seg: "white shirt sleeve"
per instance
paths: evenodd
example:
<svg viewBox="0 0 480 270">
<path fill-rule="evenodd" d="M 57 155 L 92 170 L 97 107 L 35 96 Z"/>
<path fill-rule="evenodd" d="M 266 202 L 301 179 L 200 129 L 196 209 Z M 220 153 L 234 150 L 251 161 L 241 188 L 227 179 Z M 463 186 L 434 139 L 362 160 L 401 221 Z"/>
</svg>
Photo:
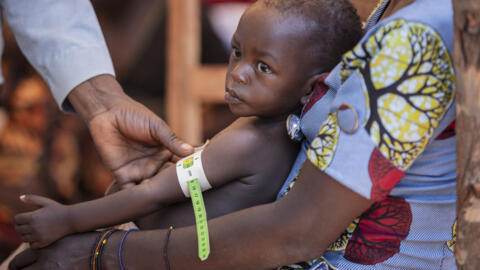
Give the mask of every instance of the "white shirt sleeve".
<svg viewBox="0 0 480 270">
<path fill-rule="evenodd" d="M 67 106 L 62 106 L 69 92 L 79 84 L 97 75 L 104 74 L 114 75 L 113 65 L 95 13 L 89 0 L 0 0 L 5 15 L 8 23 L 12 29 L 18 44 L 24 55 L 44 79 L 50 88 L 57 103 L 64 109 L 68 110 Z"/>
</svg>

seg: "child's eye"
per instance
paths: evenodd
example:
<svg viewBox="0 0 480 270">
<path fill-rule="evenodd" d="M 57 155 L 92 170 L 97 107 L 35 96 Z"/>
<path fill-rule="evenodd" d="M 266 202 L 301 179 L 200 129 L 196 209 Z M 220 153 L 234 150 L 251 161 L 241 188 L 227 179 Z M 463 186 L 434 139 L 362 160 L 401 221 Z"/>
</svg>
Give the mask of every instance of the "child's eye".
<svg viewBox="0 0 480 270">
<path fill-rule="evenodd" d="M 241 53 L 240 50 L 234 47 L 232 49 L 232 54 L 235 58 L 239 58 L 241 57 Z"/>
<path fill-rule="evenodd" d="M 265 63 L 260 61 L 260 62 L 257 63 L 257 68 L 260 72 L 264 73 L 269 74 L 273 73 L 269 65 L 265 64 Z"/>
</svg>

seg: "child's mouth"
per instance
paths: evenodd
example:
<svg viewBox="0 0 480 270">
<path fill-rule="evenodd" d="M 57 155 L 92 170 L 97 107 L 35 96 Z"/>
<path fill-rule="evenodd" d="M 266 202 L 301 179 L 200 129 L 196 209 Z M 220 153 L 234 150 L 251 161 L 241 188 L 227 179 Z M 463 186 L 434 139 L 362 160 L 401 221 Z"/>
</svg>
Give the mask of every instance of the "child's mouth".
<svg viewBox="0 0 480 270">
<path fill-rule="evenodd" d="M 236 94 L 233 90 L 226 88 L 226 92 L 224 97 L 226 102 L 229 104 L 237 104 L 242 102 L 242 101 Z"/>
</svg>

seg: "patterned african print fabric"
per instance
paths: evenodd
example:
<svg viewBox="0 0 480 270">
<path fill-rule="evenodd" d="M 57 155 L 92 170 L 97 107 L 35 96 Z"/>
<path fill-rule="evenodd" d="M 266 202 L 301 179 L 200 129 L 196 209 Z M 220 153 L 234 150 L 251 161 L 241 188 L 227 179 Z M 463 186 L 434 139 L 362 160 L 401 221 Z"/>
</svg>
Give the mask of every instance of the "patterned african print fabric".
<svg viewBox="0 0 480 270">
<path fill-rule="evenodd" d="M 294 186 L 296 177 L 303 163 L 307 160 L 345 186 L 375 203 L 351 224 L 318 260 L 281 268 L 288 269 L 456 269 L 453 251 L 455 243 L 456 187 L 455 102 L 454 70 L 450 54 L 453 44 L 453 12 L 450 0 L 418 0 L 373 26 L 355 48 L 345 54 L 341 62 L 330 74 L 325 83 L 330 87 L 326 94 L 314 104 L 301 120 L 301 128 L 306 138 L 293 168 L 278 197 L 282 197 Z"/>
</svg>

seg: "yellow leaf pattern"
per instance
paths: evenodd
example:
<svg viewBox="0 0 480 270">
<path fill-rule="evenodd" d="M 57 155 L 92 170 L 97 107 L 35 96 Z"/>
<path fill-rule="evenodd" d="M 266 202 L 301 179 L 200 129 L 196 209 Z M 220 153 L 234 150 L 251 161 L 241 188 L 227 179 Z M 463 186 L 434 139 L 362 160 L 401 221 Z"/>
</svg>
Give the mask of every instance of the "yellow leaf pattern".
<svg viewBox="0 0 480 270">
<path fill-rule="evenodd" d="M 327 251 L 344 251 L 347 246 L 348 242 L 351 238 L 353 233 L 357 227 L 360 219 L 356 218 L 347 228 L 337 240 L 330 245 L 327 249 Z"/>
<path fill-rule="evenodd" d="M 337 122 L 337 113 L 330 113 L 330 114 L 322 125 L 319 131 L 317 136 L 311 144 L 307 154 L 309 159 L 313 162 L 315 166 L 323 170 L 327 168 L 333 158 L 338 141 L 339 128 Z"/>
<path fill-rule="evenodd" d="M 424 24 L 407 22 L 400 19 L 389 22 L 369 38 L 344 55 L 342 62 L 341 81 L 344 82 L 351 74 L 356 73 L 362 78 L 368 112 L 364 124 L 365 128 L 380 151 L 400 169 L 407 169 L 425 147 L 432 136 L 438 124 L 454 99 L 454 71 L 448 51 L 440 37 L 434 30 Z"/>
<path fill-rule="evenodd" d="M 456 237 L 457 225 L 457 221 L 455 221 L 452 227 L 452 239 L 446 243 L 447 247 L 453 252 L 455 252 Z"/>
</svg>

